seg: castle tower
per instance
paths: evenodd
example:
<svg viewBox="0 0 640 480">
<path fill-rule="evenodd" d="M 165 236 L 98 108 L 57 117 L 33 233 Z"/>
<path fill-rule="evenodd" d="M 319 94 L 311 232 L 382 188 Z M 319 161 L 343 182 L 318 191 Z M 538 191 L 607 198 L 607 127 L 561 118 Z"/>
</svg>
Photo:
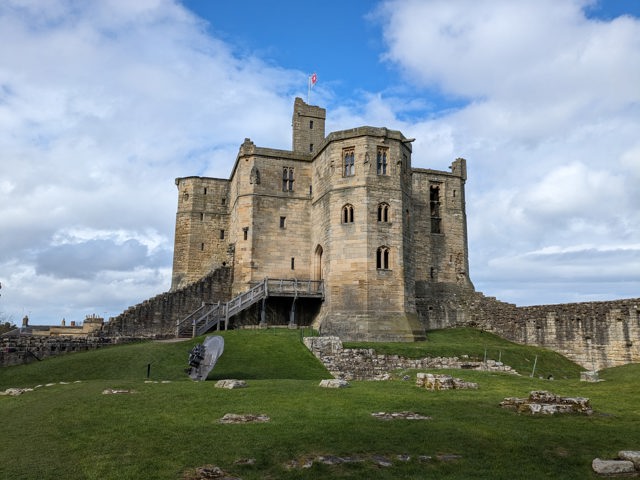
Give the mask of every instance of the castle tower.
<svg viewBox="0 0 640 480">
<path fill-rule="evenodd" d="M 411 143 L 399 132 L 384 128 L 360 127 L 355 129 L 331 133 L 327 138 L 324 148 L 314 160 L 317 174 L 314 178 L 314 199 L 312 212 L 313 246 L 316 252 L 315 264 L 321 264 L 320 274 L 325 282 L 325 300 L 317 324 L 323 333 L 335 334 L 348 339 L 410 341 L 424 337 L 424 331 L 419 324 L 414 303 L 414 274 L 410 248 L 411 228 Z"/>
<path fill-rule="evenodd" d="M 300 154 L 315 154 L 325 137 L 325 128 L 326 110 L 316 106 L 307 105 L 301 98 L 297 97 L 294 103 L 294 108 L 292 122 L 293 144 L 293 151 Z"/>
<path fill-rule="evenodd" d="M 176 290 L 200 279 L 218 267 L 230 264 L 231 258 L 228 248 L 229 229 L 228 224 L 228 180 L 193 176 L 175 179 L 178 192 L 178 203 L 176 219 L 172 281 L 171 290 Z"/>
<path fill-rule="evenodd" d="M 424 338 L 425 328 L 437 328 L 442 322 L 454 323 L 465 314 L 460 298 L 475 291 L 469 277 L 465 202 L 466 160 L 457 158 L 449 171 L 411 168 L 412 142 L 399 131 L 367 126 L 325 134 L 326 110 L 295 98 L 292 121 L 292 151 L 257 146 L 248 138 L 241 144 L 229 180 L 204 177 L 176 178 L 178 192 L 172 290 L 186 286 L 224 265 L 232 269 L 231 295 L 241 294 L 265 279 L 323 280 L 325 301 L 309 309 L 307 319 L 324 334 L 335 334 L 345 339 L 379 341 L 409 341 Z"/>
</svg>

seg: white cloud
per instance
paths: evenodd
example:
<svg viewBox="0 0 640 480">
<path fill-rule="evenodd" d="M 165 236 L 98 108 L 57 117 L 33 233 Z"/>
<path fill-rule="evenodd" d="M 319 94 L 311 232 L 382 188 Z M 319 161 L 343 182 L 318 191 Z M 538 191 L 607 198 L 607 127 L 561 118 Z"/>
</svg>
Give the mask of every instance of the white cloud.
<svg viewBox="0 0 640 480">
<path fill-rule="evenodd" d="M 640 286 L 637 245 L 640 240 L 640 196 L 637 184 L 640 164 L 637 139 L 640 123 L 640 20 L 627 16 L 608 21 L 588 19 L 583 11 L 594 3 L 586 0 L 484 1 L 466 0 L 458 1 L 387 1 L 378 11 L 388 47 L 385 59 L 400 68 L 416 88 L 440 91 L 461 99 L 460 108 L 413 125 L 410 134 L 418 139 L 414 145 L 414 165 L 435 165 L 441 169 L 458 155 L 469 159 L 467 202 L 469 221 L 471 276 L 482 291 L 527 303 L 552 299 L 561 301 L 553 278 L 562 277 L 567 287 L 576 289 L 570 297 L 588 299 L 577 290 L 589 291 L 596 298 L 621 296 L 634 290 L 613 282 L 616 277 L 635 287 L 634 297 Z M 545 252 L 553 245 L 566 253 L 552 256 L 525 252 Z M 586 241 L 595 242 L 593 249 L 568 254 Z M 601 246 L 619 244 L 615 256 Z M 603 267 L 608 284 L 592 271 Z M 605 293 L 591 286 L 600 281 Z"/>
<path fill-rule="evenodd" d="M 129 305 L 168 289 L 176 193 L 172 179 L 189 174 L 227 178 L 242 139 L 249 136 L 260 146 L 290 148 L 291 100 L 306 83 L 306 75 L 239 52 L 209 32 L 207 25 L 173 0 L 79 2 L 10 0 L 0 3 L 0 280 L 3 284 L 1 310 L 16 318 L 31 310 L 34 322 L 106 312 L 113 316 Z M 467 194 L 472 278 L 480 289 L 505 300 L 557 299 L 563 288 L 571 298 L 602 298 L 638 290 L 637 246 L 640 242 L 640 189 L 636 188 L 640 177 L 640 21 L 630 16 L 603 22 L 585 17 L 586 0 L 405 1 L 384 2 L 377 15 L 388 46 L 383 60 L 403 73 L 402 81 L 381 92 L 361 92 L 347 99 L 335 98 L 330 79 L 314 88 L 313 104 L 342 106 L 328 110 L 327 131 L 363 125 L 387 126 L 414 138 L 414 166 L 446 170 L 459 155 L 470 160 Z M 596 267 L 606 269 L 606 281 L 599 282 L 590 273 Z"/>
<path fill-rule="evenodd" d="M 169 288 L 176 192 L 173 179 L 185 175 L 228 176 L 242 139 L 249 135 L 259 145 L 288 148 L 291 136 L 281 125 L 289 125 L 293 87 L 304 84 L 305 73 L 282 69 L 246 55 L 239 57 L 230 46 L 206 33 L 206 25 L 180 5 L 170 0 L 83 2 L 61 1 L 49 2 L 8 1 L 0 5 L 0 243 L 0 280 L 4 284 L 1 310 L 17 318 L 16 312 L 39 309 L 34 322 L 65 316 L 107 312 L 113 316 L 130 305 Z M 117 290 L 130 279 L 131 283 L 124 291 Z M 74 295 L 79 301 L 68 304 Z"/>
</svg>

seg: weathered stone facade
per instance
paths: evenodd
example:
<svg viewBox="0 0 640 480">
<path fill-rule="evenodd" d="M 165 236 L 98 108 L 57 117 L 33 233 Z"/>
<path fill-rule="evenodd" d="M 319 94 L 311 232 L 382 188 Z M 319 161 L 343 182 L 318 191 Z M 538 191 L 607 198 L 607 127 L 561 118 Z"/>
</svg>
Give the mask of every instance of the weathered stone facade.
<svg viewBox="0 0 640 480">
<path fill-rule="evenodd" d="M 129 308 L 118 316 L 110 319 L 103 329 L 104 335 L 113 336 L 153 337 L 158 338 L 176 336 L 176 322 L 182 319 L 205 303 L 215 303 L 229 300 L 231 292 L 231 271 L 229 267 L 221 267 L 197 281 L 175 291 L 163 293 Z"/>
<path fill-rule="evenodd" d="M 469 277 L 465 202 L 466 160 L 455 159 L 449 172 L 411 167 L 412 141 L 394 129 L 362 127 L 325 134 L 325 110 L 296 98 L 293 117 L 293 150 L 261 148 L 246 138 L 240 149 L 230 178 L 184 177 L 176 179 L 178 191 L 172 290 L 131 308 L 105 325 L 105 332 L 114 335 L 171 335 L 176 322 L 205 303 L 224 302 L 267 277 L 323 280 L 325 301 L 299 302 L 295 312 L 297 325 L 314 325 L 322 335 L 336 335 L 345 340 L 413 340 L 423 338 L 426 330 L 464 326 L 482 328 L 518 343 L 542 346 L 556 351 L 592 370 L 640 361 L 640 299 L 519 307 L 476 292 Z M 292 299 L 273 297 L 263 309 L 256 304 L 234 316 L 232 326 L 257 325 L 262 317 L 268 325 L 288 323 Z"/>
<path fill-rule="evenodd" d="M 553 350 L 565 356 L 589 370 L 596 370 L 640 361 L 640 298 L 605 301 L 518 307 L 478 293 L 480 292 L 459 292 L 456 296 L 435 294 L 428 298 L 419 297 L 424 315 L 422 319 L 428 330 L 461 326 L 471 326 L 492 332 L 515 343 L 540 346 Z"/>
<path fill-rule="evenodd" d="M 199 177 L 177 178 L 178 196 L 172 290 L 179 289 L 222 266 L 230 266 L 233 278 L 232 295 L 240 293 L 267 277 L 320 280 L 324 282 L 324 300 L 312 323 L 324 333 L 359 340 L 412 340 L 424 338 L 424 325 L 419 320 L 416 306 L 417 290 L 427 291 L 432 285 L 446 284 L 454 291 L 474 291 L 469 277 L 464 186 L 466 179 L 465 159 L 454 160 L 450 172 L 411 168 L 411 141 L 398 131 L 373 127 L 362 127 L 324 134 L 326 112 L 322 108 L 308 105 L 298 98 L 293 106 L 293 149 L 289 151 L 258 147 L 247 138 L 242 144 L 229 180 Z"/>
<path fill-rule="evenodd" d="M 101 336 L 88 336 L 84 338 L 34 336 L 29 335 L 25 336 L 13 336 L 0 338 L 0 367 L 20 365 L 38 361 L 54 356 L 70 353 L 92 350 L 119 343 L 127 343 L 136 339 L 126 337 L 112 338 Z"/>
<path fill-rule="evenodd" d="M 323 337 L 305 337 L 303 341 L 305 345 L 323 364 L 335 378 L 349 380 L 387 380 L 391 378 L 392 372 L 404 370 L 431 369 L 458 369 L 500 372 L 518 374 L 510 367 L 494 360 L 487 360 L 482 362 L 454 357 L 440 357 L 406 358 L 396 355 L 377 354 L 374 349 L 344 349 L 339 337 L 325 336 Z"/>
</svg>

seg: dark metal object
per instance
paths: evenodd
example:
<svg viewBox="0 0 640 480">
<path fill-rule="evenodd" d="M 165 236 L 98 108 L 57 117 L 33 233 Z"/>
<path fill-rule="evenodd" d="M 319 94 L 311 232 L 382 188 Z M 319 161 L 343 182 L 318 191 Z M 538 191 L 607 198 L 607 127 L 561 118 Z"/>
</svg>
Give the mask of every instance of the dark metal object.
<svg viewBox="0 0 640 480">
<path fill-rule="evenodd" d="M 189 368 L 185 370 L 193 380 L 200 381 L 205 380 L 224 350 L 224 339 L 220 336 L 207 336 L 202 344 L 198 344 L 190 351 L 188 360 Z"/>
</svg>

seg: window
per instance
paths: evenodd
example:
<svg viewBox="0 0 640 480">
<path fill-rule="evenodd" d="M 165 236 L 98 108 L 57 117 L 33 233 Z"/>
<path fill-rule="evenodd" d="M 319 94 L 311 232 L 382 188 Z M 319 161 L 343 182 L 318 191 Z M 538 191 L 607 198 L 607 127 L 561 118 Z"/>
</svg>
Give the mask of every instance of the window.
<svg viewBox="0 0 640 480">
<path fill-rule="evenodd" d="M 311 143 L 309 148 L 309 152 L 313 152 L 314 150 L 314 145 L 315 144 Z"/>
<path fill-rule="evenodd" d="M 294 270 L 295 268 L 295 258 L 293 257 L 291 257 L 291 270 Z"/>
<path fill-rule="evenodd" d="M 353 223 L 354 221 L 354 209 L 352 205 L 351 204 L 347 204 L 342 207 L 342 223 L 344 224 L 349 223 Z"/>
<path fill-rule="evenodd" d="M 281 229 L 285 229 L 286 227 L 286 217 L 284 216 L 280 216 L 280 227 Z"/>
<path fill-rule="evenodd" d="M 204 213 L 200 213 L 200 221 L 204 221 Z"/>
<path fill-rule="evenodd" d="M 223 197 L 221 199 L 221 204 L 224 205 L 226 204 L 226 199 L 227 198 Z"/>
<path fill-rule="evenodd" d="M 431 228 L 431 233 L 439 234 L 442 233 L 441 225 L 440 208 L 440 187 L 435 185 L 431 185 L 429 195 L 430 193 L 430 206 Z"/>
<path fill-rule="evenodd" d="M 377 269 L 385 270 L 389 269 L 389 248 L 385 246 L 377 248 L 376 259 L 376 265 Z"/>
<path fill-rule="evenodd" d="M 352 176 L 355 174 L 354 161 L 354 150 L 355 149 L 352 148 L 343 150 L 343 163 L 344 167 L 343 174 L 344 177 Z"/>
<path fill-rule="evenodd" d="M 312 121 L 314 120 L 310 120 L 309 123 L 309 128 L 312 129 L 313 129 L 314 122 Z"/>
<path fill-rule="evenodd" d="M 249 228 L 248 227 L 244 227 L 243 230 L 243 236 L 244 240 L 247 240 L 248 238 L 248 232 Z"/>
<path fill-rule="evenodd" d="M 378 214 L 377 218 L 378 222 L 382 222 L 385 223 L 389 222 L 389 205 L 386 203 L 380 203 L 378 206 Z"/>
<path fill-rule="evenodd" d="M 258 168 L 254 165 L 251 170 L 250 173 L 249 183 L 252 184 L 259 184 L 261 183 L 260 176 L 260 172 Z"/>
<path fill-rule="evenodd" d="M 377 152 L 377 175 L 387 175 L 387 168 L 388 148 L 378 147 Z"/>
<path fill-rule="evenodd" d="M 225 231 L 226 230 L 222 229 L 220 231 L 220 237 L 219 235 L 220 240 L 223 240 L 225 237 Z"/>
<path fill-rule="evenodd" d="M 205 244 L 203 243 L 201 243 L 200 248 L 201 251 L 204 251 L 204 248 Z"/>
<path fill-rule="evenodd" d="M 290 167 L 284 167 L 283 170 L 283 178 L 282 176 L 283 184 L 283 191 L 293 191 L 294 173 L 294 169 Z"/>
<path fill-rule="evenodd" d="M 204 187 L 203 192 L 204 195 L 207 195 L 207 187 Z"/>
</svg>

